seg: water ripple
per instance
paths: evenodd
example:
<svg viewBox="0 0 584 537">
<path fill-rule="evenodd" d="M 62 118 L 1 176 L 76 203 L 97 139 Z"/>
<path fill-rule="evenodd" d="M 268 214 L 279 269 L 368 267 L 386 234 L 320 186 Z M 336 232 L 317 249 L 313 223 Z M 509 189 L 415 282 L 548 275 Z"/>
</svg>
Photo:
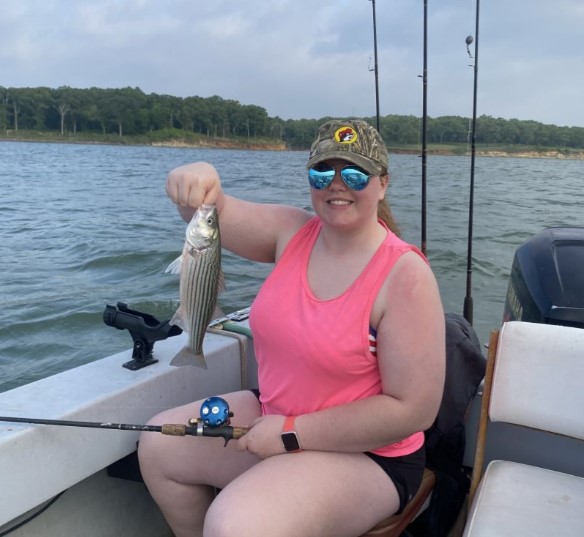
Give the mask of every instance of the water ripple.
<svg viewBox="0 0 584 537">
<path fill-rule="evenodd" d="M 306 152 L 238 151 L 203 149 L 63 145 L 2 142 L 0 146 L 0 224 L 3 232 L 0 244 L 0 391 L 130 348 L 132 343 L 129 333 L 107 327 L 102 321 L 103 307 L 120 301 L 162 319 L 170 318 L 178 306 L 178 278 L 163 271 L 182 249 L 185 225 L 163 192 L 167 171 L 186 162 L 205 160 L 218 167 L 226 191 L 253 201 L 288 203 L 307 209 L 311 208 L 305 168 Z M 476 165 L 472 286 L 475 308 L 475 328 L 484 342 L 490 330 L 500 324 L 509 271 L 516 247 L 546 226 L 583 225 L 580 162 L 478 157 Z M 428 163 L 427 247 L 430 264 L 435 271 L 446 310 L 461 312 L 465 294 L 467 256 L 469 158 L 429 156 Z M 417 245 L 420 241 L 420 160 L 417 156 L 391 155 L 389 198 L 405 239 Z M 218 300 L 226 313 L 249 305 L 272 266 L 245 261 L 225 252 L 223 266 L 227 287 Z"/>
</svg>

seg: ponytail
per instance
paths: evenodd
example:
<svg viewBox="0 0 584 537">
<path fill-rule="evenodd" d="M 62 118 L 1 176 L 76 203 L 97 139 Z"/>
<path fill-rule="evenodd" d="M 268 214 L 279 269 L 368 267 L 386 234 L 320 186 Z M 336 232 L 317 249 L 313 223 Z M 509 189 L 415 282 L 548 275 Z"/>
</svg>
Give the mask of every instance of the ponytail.
<svg viewBox="0 0 584 537">
<path fill-rule="evenodd" d="M 381 219 L 394 234 L 399 237 L 400 233 L 399 227 L 394 218 L 390 207 L 386 197 L 378 202 L 378 208 L 377 210 L 378 218 Z M 388 176 L 388 171 L 384 168 L 381 172 L 380 177 Z"/>
</svg>

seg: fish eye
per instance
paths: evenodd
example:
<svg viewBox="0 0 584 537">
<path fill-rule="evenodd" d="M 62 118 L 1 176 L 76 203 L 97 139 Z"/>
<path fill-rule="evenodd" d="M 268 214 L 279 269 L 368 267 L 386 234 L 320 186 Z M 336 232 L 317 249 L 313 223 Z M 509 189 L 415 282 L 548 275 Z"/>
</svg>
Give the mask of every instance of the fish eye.
<svg viewBox="0 0 584 537">
<path fill-rule="evenodd" d="M 209 226 L 213 226 L 215 223 L 215 221 L 213 217 L 208 217 L 207 219 L 207 223 Z"/>
</svg>

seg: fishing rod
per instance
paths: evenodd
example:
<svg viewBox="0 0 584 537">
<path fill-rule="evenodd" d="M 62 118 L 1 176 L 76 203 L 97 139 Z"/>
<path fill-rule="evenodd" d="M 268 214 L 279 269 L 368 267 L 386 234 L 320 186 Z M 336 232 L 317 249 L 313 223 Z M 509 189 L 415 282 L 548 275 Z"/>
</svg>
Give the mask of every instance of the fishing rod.
<svg viewBox="0 0 584 537">
<path fill-rule="evenodd" d="M 150 432 L 157 432 L 165 435 L 178 436 L 191 436 L 220 437 L 225 439 L 225 447 L 230 440 L 241 438 L 249 431 L 248 427 L 230 426 L 230 419 L 233 415 L 226 401 L 219 397 L 210 397 L 202 403 L 199 418 L 191 418 L 188 425 L 182 424 L 173 424 L 153 425 L 79 421 L 0 416 L 0 422 L 8 422 L 73 427 L 122 430 L 127 431 Z"/>
<path fill-rule="evenodd" d="M 374 64 L 375 84 L 376 106 L 376 126 L 378 133 L 380 130 L 380 118 L 379 95 L 378 70 L 377 41 L 376 22 L 376 15 L 375 0 L 369 0 L 372 2 L 373 24 L 374 48 Z"/>
<path fill-rule="evenodd" d="M 479 22 L 480 0 L 476 0 L 476 15 L 474 45 L 474 58 L 473 67 L 474 73 L 473 96 L 473 113 L 471 135 L 471 155 L 470 178 L 469 214 L 468 235 L 466 295 L 464 301 L 463 315 L 471 325 L 473 321 L 472 277 L 472 242 L 473 232 L 474 186 L 475 157 L 476 151 L 476 126 L 477 104 L 478 64 Z M 469 35 L 466 39 L 467 50 L 470 57 L 472 58 L 469 47 L 473 42 L 473 37 Z"/>
<path fill-rule="evenodd" d="M 421 251 L 426 256 L 427 244 L 427 225 L 426 221 L 427 211 L 426 207 L 427 203 L 427 140 L 427 87 L 428 83 L 427 72 L 427 43 L 428 39 L 427 30 L 427 13 L 428 1 L 424 0 L 423 35 L 423 72 L 422 76 L 423 90 L 422 136 L 422 151 L 421 155 L 422 163 L 422 184 L 421 201 L 422 205 L 421 212 L 422 217 L 421 224 Z"/>
</svg>

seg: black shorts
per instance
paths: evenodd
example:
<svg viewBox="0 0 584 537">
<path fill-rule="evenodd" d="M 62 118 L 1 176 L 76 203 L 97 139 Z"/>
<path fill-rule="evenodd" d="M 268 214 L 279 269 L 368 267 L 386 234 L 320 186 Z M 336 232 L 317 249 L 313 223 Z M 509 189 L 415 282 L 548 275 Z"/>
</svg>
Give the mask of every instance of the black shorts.
<svg viewBox="0 0 584 537">
<path fill-rule="evenodd" d="M 400 502 L 399 509 L 396 514 L 401 513 L 407 504 L 413 497 L 416 493 L 421 483 L 423 475 L 426 460 L 425 453 L 425 448 L 423 445 L 419 450 L 407 455 L 395 457 L 385 457 L 369 452 L 364 453 L 381 467 L 394 484 L 397 490 Z M 252 393 L 259 399 L 260 393 L 258 389 L 251 389 Z"/>
<path fill-rule="evenodd" d="M 399 509 L 396 514 L 401 513 L 409 501 L 413 498 L 421 484 L 426 460 L 425 453 L 425 447 L 423 446 L 411 454 L 395 457 L 385 457 L 369 452 L 364 453 L 380 466 L 389 477 L 394 484 L 397 490 L 400 502 Z"/>
</svg>

